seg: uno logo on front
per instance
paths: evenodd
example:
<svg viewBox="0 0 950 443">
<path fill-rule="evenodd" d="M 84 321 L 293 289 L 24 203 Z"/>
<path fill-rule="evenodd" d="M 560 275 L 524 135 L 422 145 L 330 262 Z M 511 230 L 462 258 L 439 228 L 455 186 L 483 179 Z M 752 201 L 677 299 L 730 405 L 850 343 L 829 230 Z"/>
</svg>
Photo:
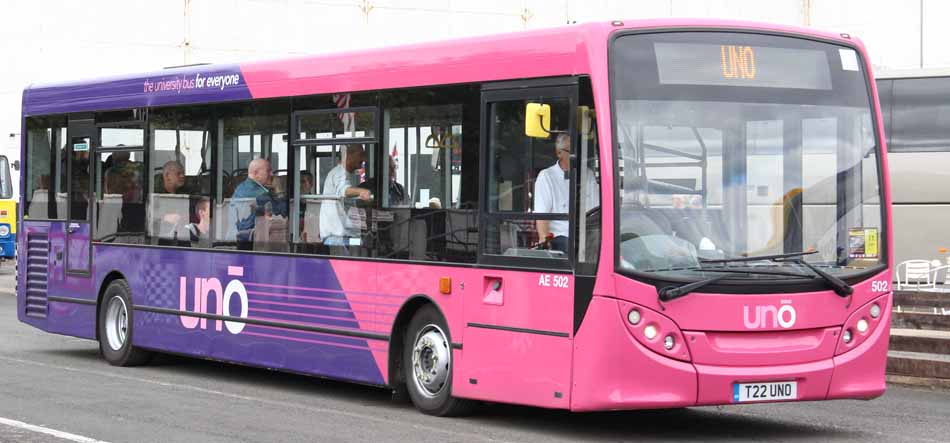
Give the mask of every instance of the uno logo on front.
<svg viewBox="0 0 950 443">
<path fill-rule="evenodd" d="M 218 278 L 205 278 L 197 277 L 193 279 L 191 310 L 188 309 L 188 277 L 180 276 L 179 311 L 217 315 L 227 317 L 238 317 L 244 319 L 248 318 L 248 296 L 244 284 L 237 278 L 230 280 L 224 288 Z M 216 331 L 222 331 L 222 325 L 232 334 L 238 334 L 243 331 L 246 323 L 238 321 L 230 321 L 219 319 L 212 319 Z M 207 329 L 208 319 L 179 314 L 179 318 L 182 325 L 189 329 Z M 243 277 L 244 267 L 228 266 L 228 275 L 234 277 Z M 231 313 L 231 300 L 236 297 L 239 301 L 240 313 Z M 209 297 L 214 297 L 214 312 L 209 312 Z"/>
<path fill-rule="evenodd" d="M 796 322 L 797 316 L 795 308 L 789 304 L 784 303 L 780 306 L 770 305 L 757 305 L 751 306 L 747 305 L 743 306 L 743 321 L 745 328 L 750 329 L 782 328 L 785 329 L 792 328 Z"/>
</svg>

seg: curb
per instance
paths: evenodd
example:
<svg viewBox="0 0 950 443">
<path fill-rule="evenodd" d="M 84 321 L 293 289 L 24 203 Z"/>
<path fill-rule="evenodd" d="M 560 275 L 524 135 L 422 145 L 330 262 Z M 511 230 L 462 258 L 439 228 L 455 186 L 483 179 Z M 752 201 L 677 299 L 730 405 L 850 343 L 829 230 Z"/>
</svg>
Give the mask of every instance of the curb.
<svg viewBox="0 0 950 443">
<path fill-rule="evenodd" d="M 886 374 L 886 380 L 888 384 L 903 386 L 907 386 L 923 388 L 927 388 L 931 390 L 950 390 L 950 379 L 931 378 L 917 377 L 900 375 Z"/>
</svg>

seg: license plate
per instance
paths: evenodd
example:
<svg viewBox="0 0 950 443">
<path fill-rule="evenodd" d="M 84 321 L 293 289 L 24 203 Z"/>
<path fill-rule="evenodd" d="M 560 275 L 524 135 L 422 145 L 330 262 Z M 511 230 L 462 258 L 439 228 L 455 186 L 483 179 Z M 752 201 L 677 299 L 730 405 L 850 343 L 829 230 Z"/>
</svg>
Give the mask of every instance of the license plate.
<svg viewBox="0 0 950 443">
<path fill-rule="evenodd" d="M 782 400 L 792 400 L 797 399 L 797 382 L 793 381 L 788 381 L 784 382 L 743 383 L 734 383 L 733 402 L 739 402 L 771 401 Z"/>
</svg>

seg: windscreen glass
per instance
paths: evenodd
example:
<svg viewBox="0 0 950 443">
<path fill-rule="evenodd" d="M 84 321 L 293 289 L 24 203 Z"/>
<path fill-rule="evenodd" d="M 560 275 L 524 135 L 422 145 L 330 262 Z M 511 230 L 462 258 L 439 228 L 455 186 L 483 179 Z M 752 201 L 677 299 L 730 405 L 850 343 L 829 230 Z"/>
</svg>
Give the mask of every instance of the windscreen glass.
<svg viewBox="0 0 950 443">
<path fill-rule="evenodd" d="M 866 76 L 859 54 L 851 48 L 803 39 L 750 33 L 688 32 L 621 36 L 613 42 L 611 62 L 620 191 L 618 233 L 618 269 L 656 275 L 699 278 L 717 270 L 732 272 L 729 280 L 814 275 L 797 260 L 803 260 L 832 274 L 845 276 L 879 266 L 885 261 L 878 151 Z M 734 272 L 751 267 L 772 270 L 772 274 Z M 749 259 L 787 254 L 785 258 Z M 723 263 L 736 257 L 747 261 Z"/>
</svg>

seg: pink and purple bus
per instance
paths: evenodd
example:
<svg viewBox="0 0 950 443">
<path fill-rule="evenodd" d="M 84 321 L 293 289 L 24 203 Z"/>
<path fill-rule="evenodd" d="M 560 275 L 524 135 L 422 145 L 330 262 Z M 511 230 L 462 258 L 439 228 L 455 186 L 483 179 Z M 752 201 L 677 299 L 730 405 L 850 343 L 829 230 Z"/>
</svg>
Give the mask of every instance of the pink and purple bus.
<svg viewBox="0 0 950 443">
<path fill-rule="evenodd" d="M 23 92 L 23 160 L 17 316 L 21 321 L 48 332 L 98 340 L 103 358 L 117 367 L 144 364 L 158 351 L 387 387 L 431 415 L 459 415 L 478 400 L 582 411 L 877 397 L 883 394 L 891 305 L 891 231 L 884 139 L 870 63 L 862 43 L 848 35 L 744 22 L 653 20 L 586 24 L 520 33 L 255 63 L 184 66 L 146 74 L 31 86 Z"/>
</svg>

